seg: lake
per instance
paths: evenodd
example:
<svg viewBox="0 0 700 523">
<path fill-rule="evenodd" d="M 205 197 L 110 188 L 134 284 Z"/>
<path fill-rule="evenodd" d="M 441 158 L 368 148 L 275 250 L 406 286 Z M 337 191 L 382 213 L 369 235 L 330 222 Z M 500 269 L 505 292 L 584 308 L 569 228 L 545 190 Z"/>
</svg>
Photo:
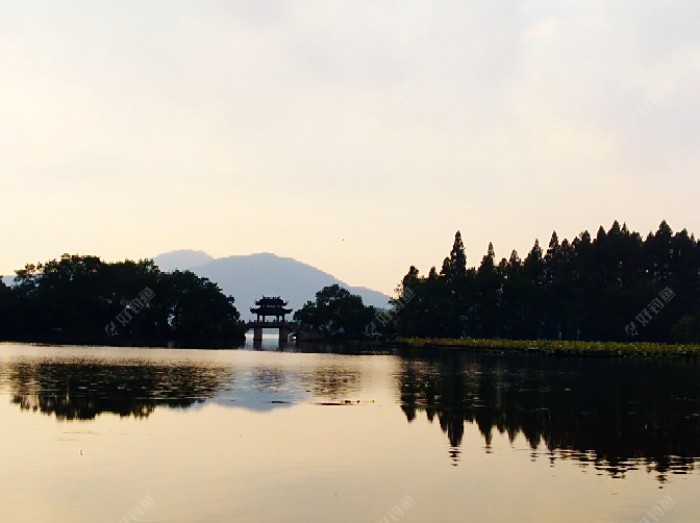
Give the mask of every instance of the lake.
<svg viewBox="0 0 700 523">
<path fill-rule="evenodd" d="M 401 351 L 373 354 L 368 348 L 296 347 L 209 351 L 205 350 L 40 346 L 0 344 L 0 521 L 5 522 L 384 522 L 582 522 L 699 521 L 700 511 L 700 365 L 694 361 L 556 357 L 492 352 Z"/>
</svg>

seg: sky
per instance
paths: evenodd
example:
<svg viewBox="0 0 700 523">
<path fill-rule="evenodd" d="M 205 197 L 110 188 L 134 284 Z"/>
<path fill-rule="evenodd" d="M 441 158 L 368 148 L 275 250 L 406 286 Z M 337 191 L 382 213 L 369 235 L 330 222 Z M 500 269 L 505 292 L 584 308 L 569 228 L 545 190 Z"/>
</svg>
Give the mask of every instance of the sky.
<svg viewBox="0 0 700 523">
<path fill-rule="evenodd" d="M 176 249 L 201 249 L 216 257 L 266 251 L 299 259 L 350 283 L 390 293 L 412 264 L 425 273 L 449 254 L 455 231 L 461 230 L 470 265 L 477 265 L 492 241 L 499 259 L 515 249 L 524 257 L 537 238 L 546 246 L 553 230 L 570 240 L 584 230 L 608 229 L 615 218 L 645 235 L 666 219 L 674 231 L 685 229 L 700 235 L 697 201 L 700 185 L 700 2 L 676 0 L 369 1 L 175 0 L 171 1 L 0 1 L 0 222 L 3 226 L 0 274 L 68 253 L 100 255 L 105 261 L 148 258 Z"/>
</svg>

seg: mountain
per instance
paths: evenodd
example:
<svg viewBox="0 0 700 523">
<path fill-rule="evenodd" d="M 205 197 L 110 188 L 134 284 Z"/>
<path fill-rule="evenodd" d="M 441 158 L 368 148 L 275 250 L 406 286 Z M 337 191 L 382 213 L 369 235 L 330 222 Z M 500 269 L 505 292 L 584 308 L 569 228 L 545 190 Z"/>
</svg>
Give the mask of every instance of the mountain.
<svg viewBox="0 0 700 523">
<path fill-rule="evenodd" d="M 178 269 L 183 270 L 204 265 L 215 260 L 210 255 L 203 251 L 188 250 L 184 249 L 170 252 L 157 256 L 156 264 L 163 271 L 169 272 Z"/>
<path fill-rule="evenodd" d="M 233 256 L 215 259 L 200 251 L 191 251 L 181 250 L 155 256 L 154 261 L 162 270 L 190 270 L 196 274 L 219 284 L 225 294 L 234 296 L 236 306 L 244 319 L 250 317 L 249 309 L 260 296 L 279 296 L 288 301 L 290 308 L 298 309 L 307 301 L 315 299 L 315 294 L 325 286 L 337 284 L 362 297 L 364 304 L 386 309 L 390 297 L 380 292 L 363 287 L 351 287 L 335 277 L 314 267 L 291 258 L 282 257 L 269 253 Z M 197 260 L 208 260 L 203 263 L 198 265 Z"/>
</svg>

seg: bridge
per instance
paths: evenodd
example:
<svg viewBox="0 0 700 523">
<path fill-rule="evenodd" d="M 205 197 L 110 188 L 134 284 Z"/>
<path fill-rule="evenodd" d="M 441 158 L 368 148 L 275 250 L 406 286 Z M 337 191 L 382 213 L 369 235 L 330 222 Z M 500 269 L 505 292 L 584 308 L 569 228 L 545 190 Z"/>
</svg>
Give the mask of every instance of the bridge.
<svg viewBox="0 0 700 523">
<path fill-rule="evenodd" d="M 279 344 L 287 343 L 290 333 L 296 330 L 297 326 L 294 322 L 286 321 L 285 316 L 293 310 L 284 307 L 288 304 L 279 297 L 263 297 L 255 302 L 256 307 L 250 309 L 251 313 L 255 313 L 258 319 L 245 323 L 248 330 L 253 329 L 254 333 L 253 340 L 255 344 L 261 344 L 263 329 L 278 329 L 279 335 Z"/>
<path fill-rule="evenodd" d="M 253 336 L 254 343 L 260 343 L 262 340 L 262 333 L 263 329 L 278 329 L 279 333 L 279 341 L 281 344 L 287 342 L 290 334 L 296 330 L 297 326 L 294 322 L 280 321 L 281 322 L 272 321 L 267 321 L 263 322 L 251 321 L 246 324 L 247 330 L 254 329 L 254 338 Z"/>
</svg>

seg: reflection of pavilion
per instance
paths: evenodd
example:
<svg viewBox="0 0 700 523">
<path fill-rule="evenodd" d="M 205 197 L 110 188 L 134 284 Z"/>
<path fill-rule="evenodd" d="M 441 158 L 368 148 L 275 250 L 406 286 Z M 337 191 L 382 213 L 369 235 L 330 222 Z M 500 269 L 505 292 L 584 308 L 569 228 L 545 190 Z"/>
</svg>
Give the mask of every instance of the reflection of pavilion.
<svg viewBox="0 0 700 523">
<path fill-rule="evenodd" d="M 285 308 L 288 303 L 284 301 L 279 297 L 263 297 L 255 302 L 256 307 L 250 308 L 251 313 L 255 313 L 258 319 L 247 323 L 247 329 L 254 329 L 254 343 L 258 343 L 262 342 L 262 331 L 266 328 L 274 328 L 279 330 L 279 341 L 281 345 L 288 340 L 289 335 L 294 329 L 295 325 L 291 322 L 286 321 L 285 316 L 291 312 L 292 308 Z"/>
</svg>

